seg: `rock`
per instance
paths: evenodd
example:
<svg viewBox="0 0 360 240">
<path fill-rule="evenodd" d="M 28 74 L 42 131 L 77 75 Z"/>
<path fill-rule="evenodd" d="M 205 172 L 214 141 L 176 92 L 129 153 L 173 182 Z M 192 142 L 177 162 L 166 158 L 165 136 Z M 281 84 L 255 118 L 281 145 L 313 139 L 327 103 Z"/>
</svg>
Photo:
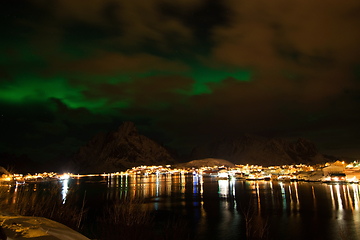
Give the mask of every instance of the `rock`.
<svg viewBox="0 0 360 240">
<path fill-rule="evenodd" d="M 159 165 L 174 164 L 175 161 L 166 150 L 166 149 L 154 141 L 138 133 L 134 123 L 130 122 L 125 122 L 116 131 L 107 133 L 100 133 L 95 136 L 84 146 L 80 147 L 78 151 L 74 156 L 72 160 L 70 169 L 78 173 L 92 173 L 113 172 L 125 170 L 132 167 L 142 165 Z"/>
</svg>

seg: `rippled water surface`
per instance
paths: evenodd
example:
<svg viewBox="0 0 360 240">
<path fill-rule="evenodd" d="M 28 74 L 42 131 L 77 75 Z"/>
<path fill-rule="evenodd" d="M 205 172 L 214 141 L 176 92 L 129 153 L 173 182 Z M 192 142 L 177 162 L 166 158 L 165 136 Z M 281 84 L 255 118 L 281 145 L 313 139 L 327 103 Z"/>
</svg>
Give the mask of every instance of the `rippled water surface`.
<svg viewBox="0 0 360 240">
<path fill-rule="evenodd" d="M 67 190 L 70 186 L 78 186 L 79 195 L 86 193 L 86 203 L 90 206 L 101 206 L 107 202 L 119 199 L 140 197 L 144 199 L 147 206 L 157 212 L 172 213 L 182 216 L 191 228 L 192 234 L 198 239 L 244 239 L 247 228 L 253 233 L 258 234 L 265 229 L 271 239 L 360 239 L 360 203 L 359 194 L 360 188 L 358 184 L 340 185 L 333 185 L 318 183 L 296 182 L 254 181 L 228 180 L 218 180 L 212 177 L 207 177 L 187 175 L 155 175 L 146 177 L 132 176 L 95 177 L 65 180 L 62 184 L 61 192 L 66 198 Z M 250 221 L 246 229 L 246 220 Z"/>
</svg>

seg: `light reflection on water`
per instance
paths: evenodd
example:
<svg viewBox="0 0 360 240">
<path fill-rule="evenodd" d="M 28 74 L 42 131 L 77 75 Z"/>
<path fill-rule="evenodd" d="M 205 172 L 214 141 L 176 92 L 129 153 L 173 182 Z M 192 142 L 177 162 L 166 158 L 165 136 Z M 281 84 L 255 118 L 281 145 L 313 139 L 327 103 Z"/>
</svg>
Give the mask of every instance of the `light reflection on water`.
<svg viewBox="0 0 360 240">
<path fill-rule="evenodd" d="M 131 198 L 144 198 L 151 210 L 160 210 L 176 212 L 185 216 L 198 235 L 197 239 L 242 239 L 244 235 L 244 210 L 251 209 L 255 227 L 268 220 L 271 239 L 325 239 L 340 238 L 340 229 L 349 229 L 349 239 L 360 239 L 360 204 L 359 185 L 355 184 L 341 185 L 331 185 L 318 183 L 261 181 L 220 180 L 210 177 L 203 177 L 199 175 L 186 175 L 182 174 L 172 175 L 157 174 L 145 177 L 135 176 L 110 176 L 94 179 L 72 179 L 62 181 L 61 193 L 64 202 L 72 184 L 80 186 L 83 191 L 88 191 L 87 198 L 94 198 L 94 204 L 105 203 L 109 201 Z M 15 201 L 17 190 L 16 187 L 12 201 Z"/>
<path fill-rule="evenodd" d="M 226 198 L 230 195 L 229 188 L 229 181 L 227 180 L 223 180 L 223 179 L 218 181 L 219 189 L 219 194 L 220 198 Z"/>
<path fill-rule="evenodd" d="M 332 209 L 340 212 L 344 210 L 358 211 L 360 202 L 359 195 L 359 185 L 331 185 L 315 183 L 291 182 L 282 182 L 250 181 L 243 185 L 241 181 L 235 180 L 217 180 L 196 175 L 189 176 L 181 175 L 163 175 L 151 175 L 147 177 L 115 176 L 109 179 L 107 199 L 112 199 L 117 196 L 121 198 L 124 197 L 139 197 L 147 199 L 156 198 L 166 198 L 167 196 L 178 195 L 183 199 L 185 194 L 189 194 L 188 189 L 190 189 L 196 207 L 198 202 L 203 204 L 204 201 L 203 196 L 207 190 L 206 185 L 217 185 L 218 193 L 218 198 L 225 200 L 232 201 L 232 207 L 238 205 L 238 200 L 240 193 L 236 189 L 241 185 L 242 191 L 246 191 L 256 201 L 256 208 L 259 212 L 264 207 L 262 203 L 265 198 L 266 206 L 272 205 L 275 208 L 281 207 L 282 211 L 300 211 L 302 202 L 305 202 L 304 207 L 311 207 L 317 210 L 317 195 L 330 193 L 326 196 L 321 196 L 322 200 L 330 201 L 330 205 Z M 310 192 L 304 191 L 310 187 Z"/>
<path fill-rule="evenodd" d="M 69 185 L 68 187 L 68 182 L 69 180 L 67 179 L 65 180 L 63 180 L 62 183 L 62 199 L 63 203 L 65 203 L 67 194 L 68 193 Z"/>
</svg>

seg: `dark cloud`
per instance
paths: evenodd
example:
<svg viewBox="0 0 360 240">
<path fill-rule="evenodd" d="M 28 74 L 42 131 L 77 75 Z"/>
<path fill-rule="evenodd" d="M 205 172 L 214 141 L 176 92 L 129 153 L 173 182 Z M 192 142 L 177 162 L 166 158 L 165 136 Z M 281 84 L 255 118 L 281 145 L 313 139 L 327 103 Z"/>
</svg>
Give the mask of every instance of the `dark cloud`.
<svg viewBox="0 0 360 240">
<path fill-rule="evenodd" d="M 7 73 L 9 72 L 4 69 L 6 68 L 1 68 L 0 66 L 0 79 L 3 81 L 12 82 L 13 80 L 12 76 L 10 75 L 12 74 Z"/>
<path fill-rule="evenodd" d="M 184 64 L 180 62 L 168 60 L 163 58 L 147 54 L 125 55 L 117 53 L 112 53 L 107 52 L 103 53 L 100 53 L 92 58 L 77 60 L 73 62 L 67 63 L 67 66 L 61 68 L 69 69 L 69 71 L 77 72 L 84 74 L 94 74 L 103 76 L 116 74 L 123 73 L 127 74 L 154 71 L 159 71 L 180 72 L 188 70 L 188 67 Z"/>
<path fill-rule="evenodd" d="M 66 125 L 64 123 L 60 122 L 54 122 L 50 123 L 44 122 L 34 122 L 34 127 L 40 135 L 41 134 L 62 135 L 68 134 L 68 129 Z"/>
<path fill-rule="evenodd" d="M 321 83 L 315 81 L 291 82 L 284 78 L 280 79 L 262 79 L 249 82 L 239 82 L 233 79 L 228 79 L 219 84 L 214 84 L 210 86 L 212 93 L 191 97 L 184 105 L 171 107 L 165 112 L 154 112 L 145 114 L 156 116 L 155 126 L 166 130 L 169 135 L 176 136 L 171 144 L 175 146 L 195 146 L 198 142 L 209 141 L 217 138 L 234 137 L 247 133 L 251 133 L 271 137 L 280 137 L 292 140 L 296 140 L 300 136 L 313 140 L 320 150 L 333 154 L 335 151 L 330 147 L 336 143 L 339 146 L 352 146 L 360 143 L 353 133 L 358 129 L 359 114 L 356 109 L 360 108 L 360 102 L 358 98 L 359 85 L 349 85 L 350 93 L 337 85 L 332 86 L 332 81 Z M 322 90 L 328 86 L 329 90 Z M 352 155 L 356 152 L 352 150 Z M 336 139 L 338 135 L 342 136 Z"/>
<path fill-rule="evenodd" d="M 11 149 L 15 146 L 22 147 L 26 145 L 35 146 L 38 144 L 44 144 L 45 142 L 51 140 L 43 140 L 36 143 L 31 141 L 27 141 L 27 136 L 36 137 L 38 135 L 37 131 L 34 127 L 33 122 L 41 122 L 50 123 L 55 120 L 55 116 L 52 113 L 49 108 L 46 104 L 38 104 L 30 103 L 25 106 L 13 105 L 9 104 L 1 103 L 1 115 L 2 123 L 0 127 L 2 139 L 2 148 L 11 148 Z"/>
<path fill-rule="evenodd" d="M 149 107 L 152 108 L 162 108 L 163 104 L 167 105 L 174 104 L 186 99 L 187 95 L 183 92 L 190 91 L 194 81 L 191 79 L 173 75 L 174 76 L 163 76 L 156 76 L 140 78 L 127 82 L 122 82 L 115 84 L 111 84 L 105 83 L 88 85 L 88 89 L 82 93 L 88 98 L 91 99 L 107 98 L 109 104 L 120 101 L 128 101 L 131 108 L 139 109 L 140 108 L 145 109 Z"/>
<path fill-rule="evenodd" d="M 62 153 L 69 154 L 73 152 L 78 147 L 89 139 L 99 131 L 105 131 L 107 126 L 114 126 L 114 119 L 102 115 L 94 114 L 84 108 L 70 109 L 58 99 L 54 99 L 46 103 L 31 103 L 19 105 L 14 103 L 13 105 L 1 103 L 1 122 L 0 127 L 2 144 L 0 150 L 2 152 L 16 150 L 16 154 L 27 154 L 33 159 L 46 161 L 46 157 L 52 156 L 50 160 L 56 157 L 54 153 L 58 154 Z M 52 148 L 62 149 L 62 152 L 50 151 L 45 152 L 41 150 Z M 122 122 L 118 121 L 115 125 L 118 126 Z M 77 145 L 69 145 L 76 142 Z M 66 139 L 73 139 L 71 142 Z M 64 145 L 64 141 L 69 144 Z"/>
<path fill-rule="evenodd" d="M 104 47 L 104 45 L 123 50 L 132 49 L 134 53 L 144 46 L 148 46 L 151 41 L 151 46 L 163 51 L 172 51 L 172 43 L 168 40 L 180 39 L 183 44 L 192 40 L 192 33 L 182 22 L 172 18 L 164 18 L 158 10 L 158 6 L 163 1 L 153 0 L 144 2 L 112 1 L 93 1 L 90 3 L 85 3 L 70 1 L 54 1 L 55 7 L 48 8 L 54 18 L 50 21 L 54 21 L 59 28 L 63 28 L 63 36 L 72 42 L 84 42 L 98 45 Z M 180 0 L 178 4 L 184 4 Z M 189 6 L 193 5 L 189 2 Z"/>
<path fill-rule="evenodd" d="M 213 28 L 215 27 L 229 24 L 229 18 L 231 15 L 230 7 L 227 6 L 220 1 L 210 0 L 205 0 L 193 8 L 189 9 L 189 6 L 181 6 L 176 2 L 160 2 L 160 12 L 165 16 L 164 19 L 175 19 L 178 21 L 183 23 L 187 28 L 191 30 L 197 41 L 201 41 L 201 45 L 206 46 L 210 43 Z"/>
<path fill-rule="evenodd" d="M 280 0 L 275 2 L 259 1 L 255 2 L 241 1 L 225 1 L 237 12 L 232 19 L 232 24 L 228 26 L 215 28 L 214 37 L 218 44 L 214 51 L 214 56 L 223 61 L 240 66 L 247 65 L 268 69 L 292 67 L 293 63 L 302 63 L 301 58 L 318 57 L 326 62 L 336 58 L 337 64 L 346 63 L 350 61 L 358 61 L 359 48 L 357 46 L 360 36 L 358 29 L 360 18 L 353 14 L 354 9 L 359 9 L 359 3 L 355 1 L 347 1 L 341 4 L 336 1 L 325 1 L 307 2 L 301 1 L 289 2 Z M 290 58 L 296 61 L 288 61 Z"/>
<path fill-rule="evenodd" d="M 99 132 L 116 129 L 124 120 L 134 121 L 142 133 L 177 148 L 189 150 L 196 144 L 218 138 L 248 133 L 286 138 L 292 140 L 300 136 L 311 139 L 320 149 L 332 154 L 360 156 L 356 146 L 360 143 L 356 134 L 359 130 L 360 81 L 360 4 L 358 0 L 339 1 L 335 0 L 296 1 L 276 0 L 272 1 L 204 0 L 197 1 L 185 0 L 151 0 L 145 1 L 99 0 L 84 2 L 70 0 L 5 1 L 0 10 L 0 23 L 3 30 L 0 49 L 0 77 L 1 151 L 8 150 L 31 154 L 34 158 L 62 152 L 68 154 Z M 248 73 L 247 77 L 236 77 L 234 72 L 240 69 Z"/>
</svg>

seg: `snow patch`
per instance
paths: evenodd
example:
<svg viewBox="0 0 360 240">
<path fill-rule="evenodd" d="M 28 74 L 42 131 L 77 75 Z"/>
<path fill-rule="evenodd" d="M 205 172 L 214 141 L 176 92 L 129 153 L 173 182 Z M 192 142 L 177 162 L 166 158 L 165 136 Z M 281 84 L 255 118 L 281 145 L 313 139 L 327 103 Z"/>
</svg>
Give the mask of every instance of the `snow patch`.
<svg viewBox="0 0 360 240">
<path fill-rule="evenodd" d="M 3 229 L 8 239 L 27 239 L 36 238 L 44 240 L 53 240 L 57 239 L 64 240 L 89 240 L 88 238 L 66 226 L 57 222 L 45 218 L 39 217 L 15 216 L 11 216 L 4 214 L 0 214 L 0 222 Z"/>
</svg>

